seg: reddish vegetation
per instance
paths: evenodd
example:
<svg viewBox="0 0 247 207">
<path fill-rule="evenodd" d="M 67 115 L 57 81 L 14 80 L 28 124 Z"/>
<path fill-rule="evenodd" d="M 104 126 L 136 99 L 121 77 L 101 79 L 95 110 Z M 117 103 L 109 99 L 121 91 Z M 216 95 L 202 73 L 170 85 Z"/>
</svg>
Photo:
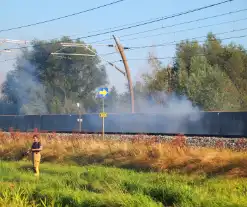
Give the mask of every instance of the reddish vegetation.
<svg viewBox="0 0 247 207">
<path fill-rule="evenodd" d="M 71 162 L 84 165 L 87 164 L 97 163 L 105 165 L 114 165 L 120 167 L 146 169 L 152 169 L 156 171 L 168 171 L 173 170 L 185 173 L 205 173 L 209 176 L 220 174 L 230 176 L 236 176 L 247 177 L 247 152 L 241 150 L 246 143 L 246 139 L 239 139 L 235 146 L 242 152 L 233 151 L 225 148 L 225 143 L 220 140 L 216 142 L 214 148 L 189 146 L 187 144 L 187 137 L 183 135 L 176 135 L 172 140 L 159 139 L 155 136 L 139 135 L 123 135 L 109 136 L 105 135 L 104 141 L 100 135 L 94 135 L 73 133 L 72 135 L 62 135 L 54 132 L 49 134 L 45 133 L 38 134 L 44 147 L 42 154 L 42 161 L 67 162 Z M 8 133 L 0 132 L 0 158 L 8 160 L 23 159 L 22 153 L 31 145 L 33 135 L 38 133 L 37 131 L 30 133 L 13 132 L 13 130 Z"/>
<path fill-rule="evenodd" d="M 176 136 L 175 136 L 172 141 L 172 145 L 180 147 L 185 147 L 186 145 L 186 137 L 184 135 L 180 134 Z"/>
</svg>

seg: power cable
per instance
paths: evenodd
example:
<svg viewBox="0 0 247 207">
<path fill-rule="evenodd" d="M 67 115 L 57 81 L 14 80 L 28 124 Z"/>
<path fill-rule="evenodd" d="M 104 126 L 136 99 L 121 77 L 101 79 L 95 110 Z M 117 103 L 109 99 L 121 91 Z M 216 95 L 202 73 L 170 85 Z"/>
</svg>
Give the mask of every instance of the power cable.
<svg viewBox="0 0 247 207">
<path fill-rule="evenodd" d="M 132 33 L 127 34 L 118 36 L 119 38 L 124 37 L 130 36 L 137 35 L 145 33 L 152 32 L 158 30 L 160 30 L 173 27 L 182 25 L 192 23 L 206 20 L 211 19 L 228 15 L 230 15 L 241 12 L 246 11 L 247 11 L 247 9 L 240 9 L 242 10 L 238 10 L 225 13 L 217 15 L 207 17 L 203 18 L 201 18 L 194 20 L 187 21 L 170 25 L 158 27 L 153 29 L 146 30 L 138 32 Z M 108 38 L 106 39 L 99 40 L 97 41 L 91 42 L 88 44 L 91 44 L 103 42 L 110 40 L 112 40 L 112 38 Z"/>
<path fill-rule="evenodd" d="M 170 45 L 175 45 L 177 44 L 176 41 L 172 41 L 174 42 L 168 42 L 160 44 L 150 45 L 141 46 L 129 47 L 129 50 L 141 49 L 145 48 L 154 47 L 160 47 Z M 218 35 L 230 33 L 241 31 L 247 30 L 247 26 L 246 28 L 237 29 L 237 30 L 234 29 L 229 31 L 217 33 L 214 33 L 214 35 Z M 196 37 L 189 39 L 192 40 L 200 38 L 204 38 L 208 36 L 198 36 L 200 37 Z M 189 40 L 187 39 L 182 39 L 184 40 L 179 40 L 179 42 Z M 235 38 L 234 36 L 233 38 Z"/>
<path fill-rule="evenodd" d="M 152 47 L 162 47 L 160 46 L 164 47 L 170 45 L 176 45 L 182 41 L 185 41 L 189 39 L 182 39 L 184 40 L 172 41 L 174 42 L 168 42 L 160 44 L 154 45 L 143 46 L 133 47 L 126 47 L 124 48 L 128 48 L 129 51 L 133 51 L 137 49 L 140 49 Z M 241 29 L 228 31 L 219 33 L 215 33 L 215 35 L 225 34 L 230 33 L 241 31 L 247 30 L 247 28 L 243 28 Z M 238 38 L 246 37 L 244 36 L 238 36 L 236 37 L 231 37 L 220 39 L 222 40 Z M 99 55 L 103 56 L 119 53 L 117 52 L 110 52 L 112 53 L 101 54 Z M 11 58 L 13 59 L 8 59 L 1 61 L 0 60 L 0 64 L 2 62 L 6 62 L 8 61 L 18 59 L 16 58 Z M 208 36 L 201 36 L 199 37 L 195 37 L 190 39 L 191 40 L 193 40 L 199 38 L 204 38 Z M 204 42 L 202 41 L 196 41 L 199 42 Z M 61 50 L 65 48 L 61 48 L 60 50 Z"/>
<path fill-rule="evenodd" d="M 186 41 L 188 39 L 184 39 L 182 40 L 170 42 L 154 45 L 143 46 L 135 47 L 125 47 L 126 50 L 132 51 L 137 49 L 141 49 L 151 47 L 158 47 L 171 45 L 175 45 L 182 41 Z M 235 30 L 235 29 L 229 31 L 217 33 L 214 33 L 214 35 L 218 35 L 230 33 L 241 31 L 247 30 L 247 28 L 241 28 L 243 29 L 239 29 Z M 191 40 L 200 38 L 204 38 L 208 36 L 201 36 L 197 37 L 191 38 Z M 188 31 L 186 30 L 179 30 L 181 31 L 170 32 L 175 34 L 177 32 Z M 104 55 L 110 55 L 115 54 L 118 52 L 114 52 L 110 53 Z M 246 20 L 247 18 L 243 18 L 245 19 L 235 20 L 238 21 Z M 204 26 L 202 27 L 193 28 L 190 30 L 194 29 L 203 28 Z M 236 21 L 230 21 L 231 22 L 228 22 L 226 23 L 234 22 Z M 205 27 L 211 26 L 213 25 L 208 25 Z M 171 34 L 169 33 L 162 33 L 165 34 Z M 157 35 L 152 35 L 155 36 L 161 35 L 159 34 Z M 224 24 L 225 23 L 227 22 L 224 22 Z M 223 24 L 223 23 L 219 23 L 222 24 Z M 197 41 L 200 42 L 202 41 Z M 216 25 L 218 25 L 217 23 Z M 149 37 L 151 37 L 150 35 Z M 235 38 L 234 36 L 233 38 Z M 231 37 L 230 38 L 231 40 Z"/>
<path fill-rule="evenodd" d="M 237 38 L 242 38 L 247 37 L 247 35 L 243 35 L 241 36 L 237 36 L 233 37 L 223 38 L 220 40 L 225 40 Z M 169 59 L 176 58 L 176 56 L 169 56 L 165 57 L 160 57 L 156 58 L 156 57 L 154 58 L 160 60 L 165 59 Z M 131 59 L 127 59 L 127 61 L 142 60 L 150 60 L 147 58 L 129 58 Z M 116 60 L 118 61 L 114 61 L 111 63 L 122 62 L 122 60 L 121 60 Z M 203 56 L 206 54 L 200 54 L 198 55 L 192 55 L 195 56 Z M 196 41 L 199 42 L 206 42 L 204 41 Z M 215 40 L 208 40 L 211 41 L 217 41 Z"/>
<path fill-rule="evenodd" d="M 133 40 L 146 38 L 159 36 L 162 35 L 174 34 L 182 32 L 190 31 L 198 29 L 205 28 L 213 26 L 217 26 L 230 23 L 235 23 L 240 21 L 247 20 L 247 18 L 241 18 L 243 19 L 239 19 L 231 21 L 227 21 L 215 24 L 206 25 L 192 28 L 180 30 L 175 31 L 171 32 L 163 33 L 159 33 L 154 35 L 150 35 L 141 37 L 138 37 L 126 39 L 122 39 L 122 41 L 129 41 Z"/>
<path fill-rule="evenodd" d="M 119 0 L 106 4 L 102 5 L 89 9 L 82 11 L 67 15 L 51 19 L 43 21 L 30 24 L 11 28 L 0 30 L 0 32 L 10 31 L 23 28 L 34 26 L 41 24 L 42 24 L 55 21 L 62 19 L 68 18 L 69 17 L 78 15 L 84 13 L 96 10 L 102 8 L 109 6 L 125 1 L 126 0 Z"/>
<path fill-rule="evenodd" d="M 0 63 L 3 62 L 7 62 L 12 60 L 16 60 L 18 58 L 10 58 L 12 59 L 8 59 L 0 61 Z"/>
<path fill-rule="evenodd" d="M 149 21 L 157 20 L 163 17 L 155 17 L 157 18 L 152 18 L 147 20 L 135 22 L 134 23 L 130 23 L 116 26 L 102 29 L 90 31 L 91 32 L 87 32 L 88 34 L 93 33 L 105 31 L 110 30 L 112 30 L 116 28 L 119 28 L 131 25 L 143 23 Z M 75 35 L 70 35 L 71 37 L 73 36 L 77 36 Z"/>
<path fill-rule="evenodd" d="M 106 31 L 111 30 L 118 28 L 119 28 L 123 27 L 137 24 L 142 23 L 149 21 L 156 20 L 160 18 L 161 17 L 155 17 L 157 18 L 153 18 L 146 20 L 140 21 L 132 23 L 125 24 L 117 26 L 107 28 L 98 30 L 94 30 L 86 33 L 89 33 L 87 34 L 93 33 Z M 71 36 L 75 36 L 77 35 L 73 35 Z"/>
<path fill-rule="evenodd" d="M 194 9 L 183 12 L 182 12 L 168 16 L 162 17 L 161 18 L 150 21 L 145 22 L 137 24 L 130 26 L 117 29 L 109 31 L 98 33 L 81 37 L 77 38 L 78 39 L 84 39 L 86 38 L 98 36 L 115 32 L 120 31 L 121 31 L 125 30 L 142 26 L 154 23 L 165 20 L 180 16 L 191 13 L 195 12 L 209 8 L 211 8 L 217 6 L 234 1 L 235 0 L 227 0 L 225 1 L 224 1 L 217 3 L 206 6 L 201 7 Z"/>
<path fill-rule="evenodd" d="M 126 27 L 115 30 L 113 30 L 106 32 L 90 35 L 84 37 L 80 37 L 72 39 L 70 40 L 75 40 L 87 38 L 97 36 L 106 34 L 124 30 L 149 24 L 156 22 L 161 21 L 168 19 L 174 18 L 175 17 L 180 16 L 191 13 L 202 10 L 213 7 L 230 2 L 235 1 L 233 0 L 228 0 L 224 1 L 217 3 L 202 7 L 191 10 L 190 10 L 183 12 L 160 18 L 152 21 L 146 22 L 139 24 L 133 25 L 135 26 Z M 10 49 L 23 49 L 28 48 L 33 46 L 24 46 L 26 47 L 12 48 L 7 48 Z M 52 44 L 54 43 L 43 43 L 42 45 L 47 45 Z M 42 44 L 38 44 L 37 46 L 38 46 Z M 58 38 L 57 38 L 55 39 L 60 39 Z"/>
<path fill-rule="evenodd" d="M 17 60 L 18 58 L 17 56 L 16 58 L 12 58 L 0 61 L 0 63 L 3 62 L 5 62 L 13 60 Z M 115 52 L 110 52 L 112 53 L 99 54 L 97 55 L 104 56 L 111 55 L 117 53 Z M 55 52 L 57 53 L 63 49 L 64 49 L 66 48 L 62 48 L 59 50 Z M 69 53 L 68 52 L 68 54 L 69 54 Z"/>
</svg>

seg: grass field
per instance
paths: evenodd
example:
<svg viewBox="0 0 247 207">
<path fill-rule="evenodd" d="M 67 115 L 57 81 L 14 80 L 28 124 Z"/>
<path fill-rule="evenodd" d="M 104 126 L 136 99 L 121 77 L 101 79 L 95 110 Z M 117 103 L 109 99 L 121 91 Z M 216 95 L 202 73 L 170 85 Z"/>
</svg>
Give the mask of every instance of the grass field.
<svg viewBox="0 0 247 207">
<path fill-rule="evenodd" d="M 179 175 L 175 173 L 151 173 L 137 172 L 109 167 L 91 166 L 80 167 L 66 165 L 42 164 L 40 179 L 36 178 L 29 169 L 31 163 L 23 162 L 1 162 L 0 166 L 1 188 L 0 206 L 22 207 L 27 206 L 52 206 L 69 206 L 73 207 L 78 206 L 141 206 L 145 207 L 160 206 L 207 206 L 212 207 L 216 206 L 233 207 L 242 207 L 247 206 L 247 179 L 240 179 L 208 178 L 204 176 L 191 176 Z"/>
<path fill-rule="evenodd" d="M 130 142 L 118 140 L 102 140 L 94 135 L 86 135 L 82 138 L 78 135 L 64 136 L 56 135 L 50 136 L 42 134 L 41 139 L 44 148 L 43 152 L 40 177 L 36 178 L 31 170 L 31 163 L 28 158 L 23 158 L 22 154 L 30 145 L 32 141 L 32 134 L 15 134 L 9 135 L 2 133 L 0 137 L 0 155 L 1 159 L 0 170 L 0 206 L 22 207 L 29 206 L 115 206 L 181 206 L 196 207 L 202 206 L 247 207 L 247 152 L 235 152 L 224 149 L 196 148 L 184 146 L 180 139 L 170 143 L 157 143 L 153 140 L 137 139 Z"/>
</svg>

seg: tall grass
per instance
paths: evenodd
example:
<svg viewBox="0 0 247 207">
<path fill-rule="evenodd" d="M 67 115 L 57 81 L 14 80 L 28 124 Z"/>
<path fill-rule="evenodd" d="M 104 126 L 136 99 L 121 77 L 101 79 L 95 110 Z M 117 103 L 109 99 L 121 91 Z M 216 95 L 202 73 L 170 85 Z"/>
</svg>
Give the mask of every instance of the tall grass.
<svg viewBox="0 0 247 207">
<path fill-rule="evenodd" d="M 145 207 L 172 206 L 187 207 L 220 207 L 242 207 L 247 206 L 247 180 L 243 178 L 234 179 L 214 178 L 208 178 L 205 176 L 191 176 L 181 175 L 174 173 L 137 172 L 130 170 L 126 170 L 113 167 L 87 166 L 82 167 L 76 166 L 46 163 L 42 164 L 41 174 L 39 179 L 34 177 L 30 169 L 30 163 L 26 161 L 12 162 L 1 161 L 0 166 L 0 206 L 22 207 L 33 206 L 41 206 L 46 207 L 50 206 L 89 207 L 93 206 L 100 207 L 106 206 L 109 207 L 121 206 L 126 207 L 136 206 Z"/>
<path fill-rule="evenodd" d="M 0 207 L 10 206 L 15 207 L 46 207 L 50 206 L 87 207 L 127 207 L 131 206 L 150 207 L 166 206 L 183 207 L 240 207 L 247 206 L 247 178 L 247 153 L 228 150 L 221 147 L 217 149 L 213 148 L 193 147 L 186 146 L 185 137 L 179 136 L 169 142 L 162 142 L 154 137 L 149 137 L 141 135 L 128 137 L 124 136 L 108 137 L 103 141 L 99 135 L 81 135 L 39 134 L 44 149 L 42 153 L 41 173 L 39 178 L 34 177 L 31 166 L 30 158 L 22 155 L 31 146 L 33 133 L 12 133 L 0 133 Z M 146 171 L 159 171 L 163 172 L 144 172 Z"/>
<path fill-rule="evenodd" d="M 77 134 L 69 135 L 59 135 L 54 133 L 52 134 L 41 134 L 40 137 L 44 149 L 42 153 L 42 162 L 50 162 L 74 164 L 84 165 L 97 163 L 102 165 L 111 166 L 141 170 L 166 171 L 174 171 L 191 174 L 206 174 L 207 176 L 224 175 L 235 177 L 247 177 L 247 152 L 237 152 L 221 148 L 217 149 L 213 148 L 193 147 L 186 146 L 183 136 L 178 137 L 170 142 L 162 142 L 153 137 L 149 137 L 141 135 L 128 137 L 124 136 L 109 137 L 103 141 L 99 135 L 81 135 Z M 31 159 L 21 156 L 31 145 L 33 133 L 20 133 L 0 133 L 0 156 L 2 160 L 16 160 Z"/>
</svg>

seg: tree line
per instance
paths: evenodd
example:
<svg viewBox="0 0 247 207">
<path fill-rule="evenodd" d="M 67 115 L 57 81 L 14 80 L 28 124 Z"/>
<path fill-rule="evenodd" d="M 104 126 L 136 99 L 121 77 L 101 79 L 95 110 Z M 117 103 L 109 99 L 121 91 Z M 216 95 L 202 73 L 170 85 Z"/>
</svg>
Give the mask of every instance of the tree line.
<svg viewBox="0 0 247 207">
<path fill-rule="evenodd" d="M 147 82 L 147 86 L 150 91 L 159 91 L 174 92 L 177 94 L 184 95 L 190 99 L 194 105 L 198 106 L 202 109 L 208 111 L 218 110 L 227 111 L 234 111 L 247 110 L 247 53 L 243 46 L 232 43 L 225 45 L 211 33 L 209 33 L 204 43 L 200 45 L 197 41 L 188 41 L 182 42 L 176 46 L 176 54 L 174 58 L 172 67 L 162 67 L 160 63 L 156 59 L 156 65 L 159 65 L 159 68 L 153 75 L 146 78 Z"/>
<path fill-rule="evenodd" d="M 14 70 L 8 72 L 6 79 L 2 85 L 1 90 L 2 95 L 1 100 L 1 114 L 55 114 L 78 113 L 78 109 L 75 103 L 80 103 L 82 113 L 89 113 L 101 111 L 101 102 L 97 99 L 95 90 L 99 87 L 107 87 L 109 83 L 105 67 L 97 56 L 92 57 L 80 56 L 55 56 L 51 55 L 52 52 L 59 51 L 66 53 L 71 53 L 92 54 L 87 49 L 82 47 L 72 48 L 63 48 L 58 42 L 72 42 L 84 44 L 81 40 L 72 41 L 69 37 L 64 37 L 59 40 L 46 41 L 34 40 L 32 43 L 32 49 L 23 49 L 21 54 L 16 62 Z M 247 53 L 244 47 L 233 43 L 225 45 L 214 35 L 210 32 L 202 45 L 197 40 L 189 41 L 183 41 L 176 45 L 176 53 L 173 59 L 173 64 L 169 66 L 164 65 L 154 56 L 150 54 L 148 63 L 153 73 L 143 74 L 141 82 L 134 83 L 135 107 L 137 112 L 141 111 L 141 106 L 144 102 L 158 104 L 165 106 L 165 101 L 158 95 L 162 93 L 167 95 L 174 94 L 177 96 L 184 96 L 190 100 L 194 106 L 198 106 L 203 110 L 209 111 L 214 110 L 232 111 L 247 110 Z M 130 96 L 128 91 L 121 94 L 117 92 L 116 87 L 112 87 L 108 97 L 105 102 L 107 112 L 130 112 Z M 93 47 L 89 48 L 96 51 Z"/>
</svg>

